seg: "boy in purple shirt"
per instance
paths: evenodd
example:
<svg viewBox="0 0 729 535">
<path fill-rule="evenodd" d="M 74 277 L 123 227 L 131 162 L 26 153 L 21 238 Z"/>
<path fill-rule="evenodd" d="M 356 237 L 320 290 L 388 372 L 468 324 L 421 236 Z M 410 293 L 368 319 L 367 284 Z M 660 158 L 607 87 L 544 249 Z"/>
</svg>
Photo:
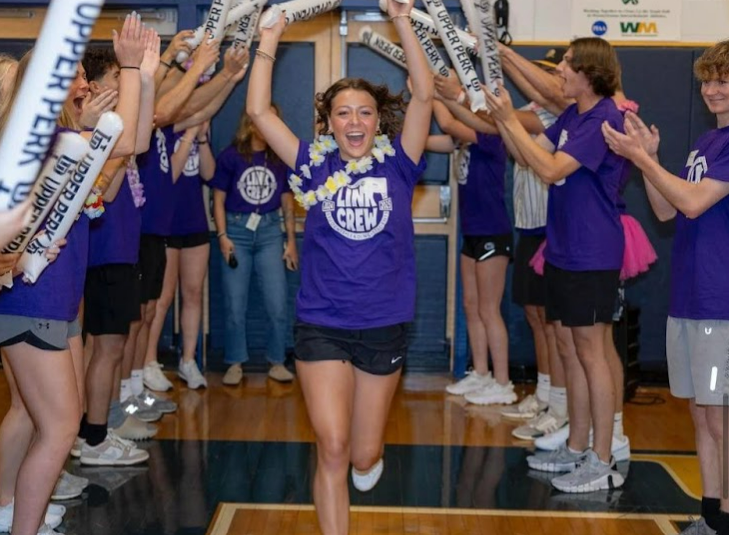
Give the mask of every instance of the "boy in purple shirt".
<svg viewBox="0 0 729 535">
<path fill-rule="evenodd" d="M 648 129 L 636 115 L 629 112 L 626 116 L 625 135 L 608 124 L 602 125 L 606 140 L 613 151 L 631 160 L 643 173 L 647 193 L 654 212 L 661 221 L 676 219 L 676 231 L 673 245 L 671 295 L 666 340 L 670 385 L 673 396 L 689 399 L 694 425 L 703 486 L 702 517 L 682 533 L 729 535 L 729 497 L 721 482 L 727 468 L 725 462 L 728 445 L 723 440 L 723 409 L 729 389 L 725 372 L 729 337 L 729 217 L 729 60 L 729 41 L 724 41 L 707 50 L 695 64 L 694 71 L 701 84 L 701 93 L 707 108 L 717 117 L 717 129 L 706 132 L 696 142 L 679 177 L 662 168 L 658 160 L 659 133 L 655 127 Z"/>
<path fill-rule="evenodd" d="M 547 245 L 546 249 L 547 319 L 554 322 L 567 377 L 570 414 L 570 433 L 567 443 L 553 452 L 541 453 L 527 459 L 531 468 L 549 471 L 573 471 L 552 480 L 554 487 L 566 492 L 588 492 L 622 486 L 624 479 L 617 471 L 611 449 L 615 396 L 605 346 L 606 333 L 612 320 L 614 302 L 623 258 L 624 238 L 618 210 L 618 188 L 625 160 L 609 150 L 601 134 L 601 125 L 605 120 L 619 129 L 623 119 L 612 98 L 618 86 L 619 66 L 615 52 L 606 41 L 596 38 L 574 40 L 556 71 L 564 80 L 563 94 L 576 100 L 544 134 L 533 140 L 516 118 L 508 92 L 502 87 L 500 96 L 487 94 L 489 105 L 508 148 L 520 165 L 529 165 L 544 182 L 550 184 L 547 220 Z M 588 449 L 591 419 L 594 431 L 593 447 Z"/>
<path fill-rule="evenodd" d="M 381 477 L 384 429 L 407 350 L 406 322 L 413 321 L 415 306 L 414 232 L 411 207 L 414 186 L 425 166 L 423 156 L 432 113 L 433 81 L 426 59 L 409 21 L 412 2 L 387 1 L 387 10 L 403 45 L 414 90 L 401 128 L 397 112 L 403 108 L 402 97 L 391 95 L 385 86 L 377 87 L 362 79 L 342 79 L 316 97 L 320 134 L 332 133 L 313 143 L 301 142 L 271 108 L 271 79 L 277 46 L 286 24 L 284 16 L 270 29 L 261 28 L 261 39 L 252 70 L 246 110 L 265 139 L 285 164 L 296 171 L 289 180 L 296 199 L 308 209 L 301 259 L 301 287 L 297 298 L 296 369 L 317 439 L 317 468 L 313 486 L 319 524 L 324 534 L 349 532 L 349 498 L 347 478 L 350 461 L 355 488 L 369 491 Z"/>
</svg>

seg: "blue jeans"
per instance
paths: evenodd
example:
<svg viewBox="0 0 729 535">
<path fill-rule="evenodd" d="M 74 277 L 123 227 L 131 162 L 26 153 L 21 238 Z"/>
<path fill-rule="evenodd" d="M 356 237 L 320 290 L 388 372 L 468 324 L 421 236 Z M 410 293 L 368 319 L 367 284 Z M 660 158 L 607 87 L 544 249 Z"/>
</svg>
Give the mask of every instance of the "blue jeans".
<svg viewBox="0 0 729 535">
<path fill-rule="evenodd" d="M 226 213 L 227 234 L 235 246 L 234 253 L 239 265 L 234 269 L 223 263 L 222 268 L 222 281 L 224 293 L 225 315 L 225 363 L 230 364 L 244 363 L 249 360 L 246 331 L 246 320 L 251 274 L 255 270 L 263 294 L 265 308 L 270 320 L 271 328 L 268 334 L 267 357 L 271 364 L 282 364 L 285 359 L 285 346 L 287 335 L 287 285 L 283 255 L 283 236 L 278 212 L 271 212 L 263 215 L 255 233 L 245 227 L 250 215 Z"/>
</svg>

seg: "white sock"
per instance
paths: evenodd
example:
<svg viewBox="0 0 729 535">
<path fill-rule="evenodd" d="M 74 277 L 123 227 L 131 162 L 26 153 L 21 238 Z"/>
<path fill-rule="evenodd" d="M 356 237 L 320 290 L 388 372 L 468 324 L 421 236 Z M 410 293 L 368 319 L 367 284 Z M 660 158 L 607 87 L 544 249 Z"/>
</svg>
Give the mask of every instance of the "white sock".
<svg viewBox="0 0 729 535">
<path fill-rule="evenodd" d="M 124 402 L 128 399 L 133 395 L 131 384 L 131 379 L 121 379 L 120 398 L 120 402 Z"/>
<path fill-rule="evenodd" d="M 538 373 L 538 380 L 536 392 L 536 396 L 538 400 L 544 403 L 549 403 L 550 395 L 550 376 L 547 374 Z"/>
<path fill-rule="evenodd" d="M 563 418 L 567 417 L 567 391 L 566 387 L 557 387 L 551 386 L 549 393 L 549 410 L 555 415 Z"/>
<path fill-rule="evenodd" d="M 623 422 L 623 413 L 622 412 L 618 413 L 615 413 L 614 418 L 613 436 L 620 438 L 624 437 Z"/>
<path fill-rule="evenodd" d="M 141 395 L 144 389 L 143 380 L 143 369 L 139 369 L 137 370 L 132 370 L 130 383 L 132 392 L 135 395 Z"/>
</svg>

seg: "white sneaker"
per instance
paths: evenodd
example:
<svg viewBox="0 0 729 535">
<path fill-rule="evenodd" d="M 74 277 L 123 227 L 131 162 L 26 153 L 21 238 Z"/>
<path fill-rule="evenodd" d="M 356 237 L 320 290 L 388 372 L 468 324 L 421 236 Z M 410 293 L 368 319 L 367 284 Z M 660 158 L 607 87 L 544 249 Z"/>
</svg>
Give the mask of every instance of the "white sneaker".
<svg viewBox="0 0 729 535">
<path fill-rule="evenodd" d="M 367 472 L 359 472 L 353 466 L 351 471 L 353 486 L 361 492 L 367 492 L 374 488 L 380 479 L 384 470 L 384 461 L 381 457 Z"/>
<path fill-rule="evenodd" d="M 512 431 L 512 435 L 517 438 L 523 440 L 535 440 L 546 435 L 557 431 L 568 424 L 568 419 L 558 417 L 547 411 L 529 421 L 524 425 L 518 427 Z"/>
<path fill-rule="evenodd" d="M 628 437 L 624 435 L 620 438 L 613 433 L 611 444 L 611 453 L 616 462 L 620 462 L 629 460 L 631 456 L 630 442 Z M 589 438 L 589 447 L 593 448 L 593 431 L 591 428 Z"/>
<path fill-rule="evenodd" d="M 525 397 L 520 403 L 515 406 L 504 407 L 501 411 L 501 415 L 508 418 L 521 419 L 531 419 L 539 415 L 548 408 L 548 404 L 538 399 L 534 394 Z"/>
<path fill-rule="evenodd" d="M 202 387 L 207 388 L 207 381 L 200 371 L 195 360 L 187 362 L 181 360 L 178 369 L 178 376 L 186 382 L 189 389 L 193 389 L 194 390 Z"/>
<path fill-rule="evenodd" d="M 0 532 L 9 532 L 12 526 L 14 509 L 14 501 L 5 506 L 0 506 Z M 51 529 L 60 525 L 62 521 L 62 514 L 54 514 L 47 510 L 45 515 L 44 522 L 49 525 Z M 65 514 L 65 507 L 64 512 Z"/>
<path fill-rule="evenodd" d="M 76 458 L 80 457 L 81 453 L 81 449 L 86 440 L 82 438 L 77 436 L 71 450 L 70 451 L 70 455 L 75 458 Z"/>
<path fill-rule="evenodd" d="M 65 535 L 61 533 L 54 530 L 55 526 L 49 525 L 47 521 L 39 530 L 37 534 L 38 535 Z"/>
<path fill-rule="evenodd" d="M 143 406 L 154 409 L 163 414 L 174 413 L 178 407 L 176 403 L 172 401 L 156 395 L 150 390 L 145 388 L 142 394 L 136 397 L 141 402 Z"/>
<path fill-rule="evenodd" d="M 84 487 L 72 483 L 71 480 L 64 478 L 62 474 L 58 479 L 51 496 L 51 500 L 69 500 L 82 495 Z"/>
<path fill-rule="evenodd" d="M 158 429 L 155 425 L 144 422 L 133 416 L 127 416 L 122 425 L 114 430 L 115 435 L 121 438 L 139 441 L 140 440 L 147 440 L 153 438 L 157 433 Z"/>
<path fill-rule="evenodd" d="M 512 404 L 517 400 L 517 396 L 514 390 L 513 382 L 509 381 L 506 385 L 502 385 L 494 381 L 491 384 L 478 390 L 469 392 L 464 396 L 467 402 L 479 405 L 506 404 Z"/>
<path fill-rule="evenodd" d="M 541 450 L 550 451 L 556 450 L 566 443 L 569 436 L 569 432 L 570 426 L 567 424 L 561 427 L 557 430 L 535 439 L 534 443 L 535 447 Z"/>
<path fill-rule="evenodd" d="M 552 485 L 560 491 L 568 493 L 585 493 L 603 490 L 612 490 L 621 487 L 624 483 L 624 479 L 622 475 L 615 470 L 615 463 L 614 459 L 607 463 L 602 462 L 594 452 L 588 449 L 585 453 L 584 460 L 578 464 L 575 470 L 570 473 L 552 479 Z"/>
<path fill-rule="evenodd" d="M 157 363 L 150 363 L 143 368 L 143 381 L 145 386 L 151 390 L 164 392 L 173 388 L 172 384 L 166 377 Z"/>
<path fill-rule="evenodd" d="M 466 373 L 465 377 L 457 382 L 446 386 L 446 391 L 451 394 L 456 395 L 464 395 L 467 393 L 478 390 L 485 387 L 494 382 L 492 375 L 490 372 L 485 375 L 481 375 L 474 370 Z"/>
<path fill-rule="evenodd" d="M 80 459 L 81 464 L 85 465 L 102 466 L 128 466 L 138 464 L 146 461 L 149 457 L 148 452 L 137 448 L 132 442 L 119 438 L 111 430 L 107 435 L 106 439 L 100 444 L 96 446 L 90 446 L 88 443 L 84 445 Z"/>
</svg>

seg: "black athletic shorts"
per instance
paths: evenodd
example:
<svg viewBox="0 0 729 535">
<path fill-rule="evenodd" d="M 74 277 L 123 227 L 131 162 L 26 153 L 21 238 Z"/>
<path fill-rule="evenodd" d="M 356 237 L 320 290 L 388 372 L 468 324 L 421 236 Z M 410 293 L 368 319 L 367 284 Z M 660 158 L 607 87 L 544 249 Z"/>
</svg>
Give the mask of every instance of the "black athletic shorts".
<svg viewBox="0 0 729 535">
<path fill-rule="evenodd" d="M 384 327 L 359 330 L 350 330 L 318 326 L 297 321 L 294 328 L 295 342 L 295 357 L 299 360 L 309 362 L 331 360 L 347 361 L 360 370 L 375 375 L 389 375 L 401 369 L 406 359 L 408 348 L 407 324 L 403 323 Z"/>
<path fill-rule="evenodd" d="M 462 254 L 479 262 L 484 261 L 497 256 L 505 256 L 511 259 L 513 248 L 513 235 L 510 233 L 499 235 L 467 236 L 463 236 L 463 242 L 461 252 Z"/>
<path fill-rule="evenodd" d="M 109 264 L 90 268 L 87 273 L 84 297 L 84 327 L 87 332 L 93 335 L 129 334 L 130 323 L 140 320 L 141 279 L 138 267 L 130 264 Z"/>
<path fill-rule="evenodd" d="M 156 300 L 160 297 L 162 290 L 166 265 L 166 255 L 165 238 L 161 236 L 148 234 L 142 234 L 140 242 L 139 263 L 139 269 L 141 273 L 141 293 L 140 302 L 144 304 L 151 300 Z"/>
<path fill-rule="evenodd" d="M 167 247 L 175 249 L 184 249 L 196 247 L 210 243 L 210 235 L 208 231 L 193 233 L 184 235 L 172 236 L 167 237 L 166 242 Z"/>
<path fill-rule="evenodd" d="M 546 295 L 546 316 L 548 321 L 559 321 L 566 327 L 592 326 L 598 323 L 612 324 L 616 298 L 619 284 L 619 270 L 583 271 L 571 271 L 563 270 L 546 262 L 545 267 Z"/>
<path fill-rule="evenodd" d="M 546 290 L 544 276 L 537 274 L 529 263 L 546 237 L 542 235 L 535 235 L 521 234 L 515 249 L 513 274 L 512 279 L 512 299 L 515 304 L 522 306 L 546 306 Z"/>
</svg>

